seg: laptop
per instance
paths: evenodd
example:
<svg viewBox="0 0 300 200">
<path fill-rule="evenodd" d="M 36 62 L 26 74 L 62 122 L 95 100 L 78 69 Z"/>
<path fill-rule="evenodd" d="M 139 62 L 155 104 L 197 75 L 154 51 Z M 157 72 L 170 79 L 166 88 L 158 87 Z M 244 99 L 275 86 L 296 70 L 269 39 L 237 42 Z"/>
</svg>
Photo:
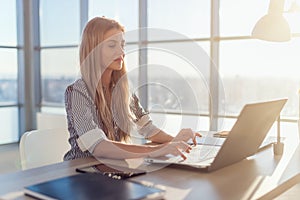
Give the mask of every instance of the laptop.
<svg viewBox="0 0 300 200">
<path fill-rule="evenodd" d="M 156 158 L 147 158 L 145 162 L 164 164 L 171 164 L 175 166 L 198 168 L 204 171 L 214 171 L 242 160 L 254 154 L 258 151 L 268 132 L 279 115 L 287 100 L 288 99 L 279 99 L 270 101 L 247 104 L 244 106 L 231 130 L 230 130 L 226 139 L 222 145 L 213 145 L 213 142 L 209 145 L 198 145 L 192 149 L 191 153 L 185 155 L 188 157 L 185 161 L 179 156 L 168 156 Z"/>
</svg>

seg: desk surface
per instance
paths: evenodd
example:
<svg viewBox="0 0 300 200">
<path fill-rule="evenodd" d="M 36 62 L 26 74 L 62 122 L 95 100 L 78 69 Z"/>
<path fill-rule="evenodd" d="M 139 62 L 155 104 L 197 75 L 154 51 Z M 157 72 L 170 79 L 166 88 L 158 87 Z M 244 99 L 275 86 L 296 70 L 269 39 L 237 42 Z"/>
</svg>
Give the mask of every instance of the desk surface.
<svg viewBox="0 0 300 200">
<path fill-rule="evenodd" d="M 207 173 L 201 172 L 194 170 L 187 170 L 170 167 L 166 167 L 156 171 L 150 172 L 145 175 L 132 178 L 137 181 L 144 181 L 159 185 L 165 186 L 166 190 L 166 199 L 255 199 L 259 198 L 266 199 L 270 199 L 291 187 L 300 180 L 299 176 L 300 168 L 300 148 L 298 142 L 292 146 L 286 145 L 283 156 L 274 156 L 272 148 L 264 150 L 249 158 L 235 164 L 213 172 Z M 0 175 L 0 199 L 4 197 L 11 199 L 32 199 L 22 194 L 23 187 L 48 180 L 75 174 L 75 168 L 86 166 L 99 162 L 93 158 L 86 158 L 56 164 L 9 174 Z"/>
</svg>

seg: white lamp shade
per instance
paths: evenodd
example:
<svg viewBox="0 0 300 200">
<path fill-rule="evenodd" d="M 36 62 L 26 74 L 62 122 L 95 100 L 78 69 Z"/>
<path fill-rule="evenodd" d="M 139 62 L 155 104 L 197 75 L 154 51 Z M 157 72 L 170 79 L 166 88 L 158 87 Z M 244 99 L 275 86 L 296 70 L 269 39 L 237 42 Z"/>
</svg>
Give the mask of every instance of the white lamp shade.
<svg viewBox="0 0 300 200">
<path fill-rule="evenodd" d="M 258 39 L 269 41 L 278 42 L 282 42 L 289 41 L 291 38 L 291 33 L 289 25 L 287 21 L 282 15 L 283 14 L 275 14 L 269 13 L 261 18 L 256 24 L 252 32 L 252 37 Z"/>
</svg>

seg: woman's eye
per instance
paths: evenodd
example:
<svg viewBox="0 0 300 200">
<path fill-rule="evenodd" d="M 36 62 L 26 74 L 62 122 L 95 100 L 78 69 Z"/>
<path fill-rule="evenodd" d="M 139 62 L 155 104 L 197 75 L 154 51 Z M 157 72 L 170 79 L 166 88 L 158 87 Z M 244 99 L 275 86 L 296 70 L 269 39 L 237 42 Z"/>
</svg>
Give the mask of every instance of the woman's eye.
<svg viewBox="0 0 300 200">
<path fill-rule="evenodd" d="M 109 44 L 109 47 L 114 48 L 116 45 L 117 44 Z"/>
</svg>

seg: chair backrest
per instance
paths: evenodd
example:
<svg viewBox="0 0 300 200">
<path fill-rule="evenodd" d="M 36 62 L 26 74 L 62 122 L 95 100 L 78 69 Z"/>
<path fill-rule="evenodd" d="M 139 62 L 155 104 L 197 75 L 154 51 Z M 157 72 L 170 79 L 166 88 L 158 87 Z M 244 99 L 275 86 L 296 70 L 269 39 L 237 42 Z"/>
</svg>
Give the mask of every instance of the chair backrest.
<svg viewBox="0 0 300 200">
<path fill-rule="evenodd" d="M 53 129 L 37 130 L 29 131 L 23 134 L 20 141 L 20 151 L 21 165 L 23 170 L 42 166 L 55 163 L 62 162 L 63 160 L 63 155 L 71 148 L 68 142 L 69 134 L 66 128 L 60 128 L 58 129 Z"/>
</svg>

